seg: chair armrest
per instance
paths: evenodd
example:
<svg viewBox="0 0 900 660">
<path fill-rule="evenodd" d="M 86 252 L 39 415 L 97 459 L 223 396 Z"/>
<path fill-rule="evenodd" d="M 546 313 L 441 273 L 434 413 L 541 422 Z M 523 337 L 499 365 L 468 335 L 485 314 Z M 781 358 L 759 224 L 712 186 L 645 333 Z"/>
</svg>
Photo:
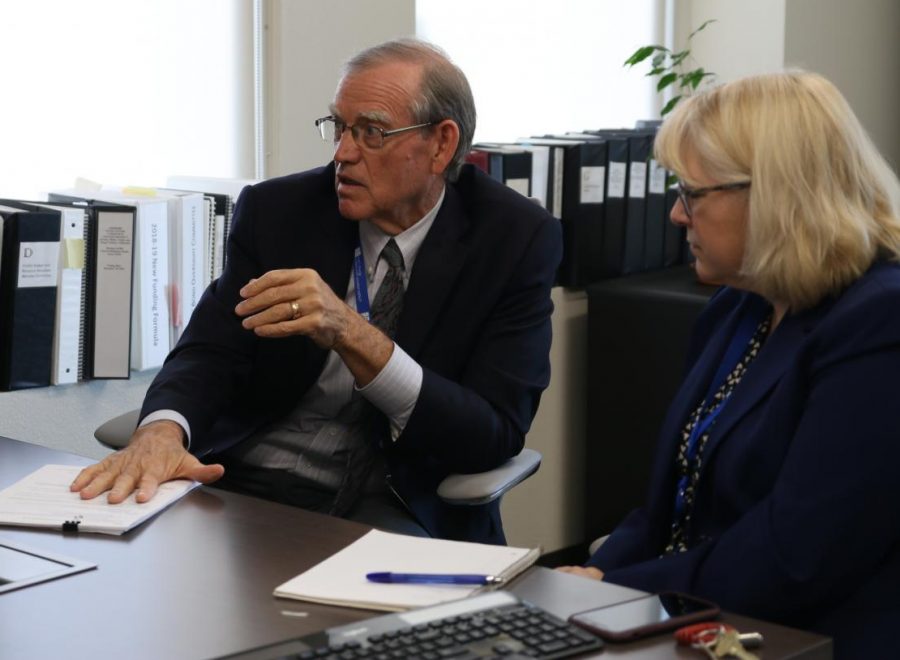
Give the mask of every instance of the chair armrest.
<svg viewBox="0 0 900 660">
<path fill-rule="evenodd" d="M 609 534 L 602 536 L 595 539 L 590 543 L 588 551 L 588 557 L 592 556 L 606 541 L 609 537 Z"/>
<path fill-rule="evenodd" d="M 111 419 L 99 426 L 94 433 L 95 437 L 101 444 L 114 449 L 120 449 L 127 446 L 133 433 L 137 426 L 139 419 L 140 409 L 134 409 Z"/>
<path fill-rule="evenodd" d="M 516 456 L 497 468 L 486 472 L 470 474 L 450 474 L 439 485 L 437 493 L 440 498 L 451 504 L 474 505 L 486 504 L 500 497 L 507 491 L 536 472 L 540 465 L 542 457 L 538 451 L 526 448 Z"/>
<path fill-rule="evenodd" d="M 507 491 L 536 472 L 539 468 L 542 457 L 539 452 L 527 448 L 499 467 L 482 473 L 449 475 L 440 484 L 437 491 L 438 496 L 449 503 L 467 505 L 476 505 L 488 503 L 500 497 Z M 138 423 L 140 410 L 135 409 L 106 421 L 94 431 L 95 438 L 102 444 L 113 449 L 120 449 L 127 445 Z"/>
</svg>

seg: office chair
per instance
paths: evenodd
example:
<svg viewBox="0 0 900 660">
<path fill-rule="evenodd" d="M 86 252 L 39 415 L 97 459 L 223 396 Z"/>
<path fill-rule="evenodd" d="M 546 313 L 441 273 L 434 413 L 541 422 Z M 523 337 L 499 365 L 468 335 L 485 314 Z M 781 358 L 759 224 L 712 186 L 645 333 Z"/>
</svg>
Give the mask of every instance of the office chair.
<svg viewBox="0 0 900 660">
<path fill-rule="evenodd" d="M 437 493 L 440 498 L 449 503 L 460 505 L 477 505 L 489 503 L 502 497 L 508 490 L 529 477 L 538 470 L 542 457 L 538 451 L 526 448 L 498 468 L 481 473 L 448 475 L 439 485 Z M 93 432 L 96 439 L 105 446 L 112 449 L 121 449 L 127 445 L 138 423 L 140 410 L 135 409 L 106 421 Z"/>
</svg>

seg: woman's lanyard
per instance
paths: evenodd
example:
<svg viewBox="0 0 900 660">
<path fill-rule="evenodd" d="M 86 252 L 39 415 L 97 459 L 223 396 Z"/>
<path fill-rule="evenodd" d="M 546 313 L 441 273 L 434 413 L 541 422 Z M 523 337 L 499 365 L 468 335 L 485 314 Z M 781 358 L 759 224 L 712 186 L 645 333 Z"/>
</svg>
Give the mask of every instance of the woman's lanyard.
<svg viewBox="0 0 900 660">
<path fill-rule="evenodd" d="M 731 398 L 731 391 L 710 411 L 704 415 L 704 410 L 745 354 L 749 343 L 768 310 L 768 305 L 752 305 L 743 314 L 737 329 L 730 342 L 717 371 L 700 405 L 698 417 L 690 433 L 685 454 L 688 468 L 687 473 L 680 478 L 676 493 L 674 515 L 676 520 L 680 519 L 684 512 L 686 503 L 686 493 L 691 477 L 691 468 L 697 457 L 701 437 L 708 431 Z"/>
<path fill-rule="evenodd" d="M 353 272 L 355 293 L 356 307 L 359 314 L 368 321 L 370 320 L 370 305 L 368 293 L 368 285 L 366 276 L 365 265 L 361 244 L 358 239 L 357 246 L 354 251 L 353 264 Z"/>
</svg>

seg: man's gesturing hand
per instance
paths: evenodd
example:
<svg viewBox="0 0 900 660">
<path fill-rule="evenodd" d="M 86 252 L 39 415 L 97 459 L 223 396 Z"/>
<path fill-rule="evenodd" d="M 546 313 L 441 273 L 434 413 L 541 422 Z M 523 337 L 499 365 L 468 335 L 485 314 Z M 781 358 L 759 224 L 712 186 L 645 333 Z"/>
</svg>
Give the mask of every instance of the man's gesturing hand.
<svg viewBox="0 0 900 660">
<path fill-rule="evenodd" d="M 235 307 L 235 312 L 243 318 L 243 326 L 263 337 L 280 337 L 299 334 L 308 336 L 322 348 L 336 348 L 346 334 L 350 324 L 364 322 L 344 301 L 339 298 L 314 270 L 308 269 L 271 270 L 257 279 L 252 280 L 239 291 L 245 299 Z"/>
</svg>

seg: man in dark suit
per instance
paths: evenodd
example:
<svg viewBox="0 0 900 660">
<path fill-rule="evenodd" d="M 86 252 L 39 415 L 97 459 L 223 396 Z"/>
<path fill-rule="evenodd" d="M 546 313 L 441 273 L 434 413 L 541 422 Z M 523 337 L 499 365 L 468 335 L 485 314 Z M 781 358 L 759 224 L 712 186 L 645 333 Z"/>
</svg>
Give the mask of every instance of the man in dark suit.
<svg viewBox="0 0 900 660">
<path fill-rule="evenodd" d="M 519 452 L 549 377 L 550 289 L 562 253 L 558 222 L 538 206 L 463 162 L 474 134 L 475 108 L 465 76 L 438 50 L 421 42 L 403 39 L 366 50 L 347 63 L 328 117 L 316 121 L 324 138 L 335 141 L 333 165 L 272 180 L 245 189 L 237 204 L 224 274 L 205 293 L 184 334 L 149 390 L 130 447 L 85 470 L 72 486 L 88 499 L 110 489 L 109 501 L 119 502 L 136 489 L 139 502 L 151 498 L 161 481 L 185 476 L 207 483 L 225 476 L 226 487 L 406 532 L 492 542 L 504 542 L 497 506 L 453 507 L 438 500 L 435 487 L 447 473 L 490 470 Z"/>
</svg>

